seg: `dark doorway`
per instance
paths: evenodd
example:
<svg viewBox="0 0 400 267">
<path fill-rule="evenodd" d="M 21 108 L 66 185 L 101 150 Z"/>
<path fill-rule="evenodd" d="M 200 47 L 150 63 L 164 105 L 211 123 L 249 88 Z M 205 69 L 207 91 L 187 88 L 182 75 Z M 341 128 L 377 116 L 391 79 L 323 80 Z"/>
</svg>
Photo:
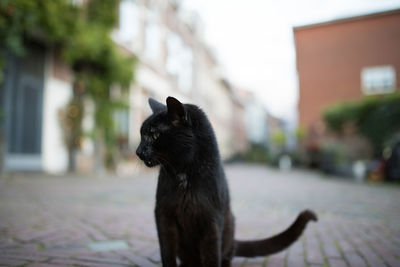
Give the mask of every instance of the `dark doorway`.
<svg viewBox="0 0 400 267">
<path fill-rule="evenodd" d="M 5 146 L 4 169 L 7 171 L 20 170 L 41 170 L 42 120 L 44 78 L 45 54 L 45 49 L 41 45 L 32 43 L 27 50 L 25 57 L 8 56 L 7 59 L 4 79 L 2 104 L 4 112 L 4 141 Z"/>
</svg>

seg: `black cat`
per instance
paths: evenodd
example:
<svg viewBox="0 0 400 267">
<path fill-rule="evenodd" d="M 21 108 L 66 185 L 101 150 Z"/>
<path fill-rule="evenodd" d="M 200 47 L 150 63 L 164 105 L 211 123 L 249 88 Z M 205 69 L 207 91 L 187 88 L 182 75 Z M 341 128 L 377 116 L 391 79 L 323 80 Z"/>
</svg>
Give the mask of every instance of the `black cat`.
<svg viewBox="0 0 400 267">
<path fill-rule="evenodd" d="M 229 266 L 233 256 L 251 257 L 268 255 L 282 250 L 297 240 L 302 233 L 308 221 L 312 220 L 316 221 L 317 217 L 312 211 L 306 210 L 300 213 L 295 222 L 285 231 L 275 236 L 266 239 L 251 241 L 234 241 L 234 218 L 231 211 L 228 187 L 220 157 L 215 136 L 210 123 L 205 114 L 197 106 L 189 104 L 183 104 L 173 97 L 167 97 L 166 106 L 150 98 L 149 103 L 153 113 L 150 117 L 145 120 L 141 128 L 141 142 L 136 152 L 140 159 L 149 167 L 160 166 L 156 198 L 155 216 L 163 266 L 177 266 L 177 256 L 183 266 L 202 266 L 206 267 L 221 266 Z"/>
</svg>

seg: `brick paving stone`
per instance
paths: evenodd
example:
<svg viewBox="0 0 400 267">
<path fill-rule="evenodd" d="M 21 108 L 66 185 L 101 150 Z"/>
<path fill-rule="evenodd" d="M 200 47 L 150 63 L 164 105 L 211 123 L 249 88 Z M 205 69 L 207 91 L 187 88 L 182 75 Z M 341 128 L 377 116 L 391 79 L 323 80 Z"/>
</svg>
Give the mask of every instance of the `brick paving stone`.
<svg viewBox="0 0 400 267">
<path fill-rule="evenodd" d="M 45 237 L 54 233 L 53 231 L 39 231 L 36 229 L 27 229 L 25 230 L 17 233 L 15 237 L 15 238 L 24 242 L 31 241 L 37 239 L 42 239 Z"/>
<path fill-rule="evenodd" d="M 377 255 L 375 251 L 368 247 L 362 246 L 363 247 L 358 247 L 357 249 L 367 262 L 369 266 L 378 267 L 382 267 L 386 266 L 381 258 Z"/>
<path fill-rule="evenodd" d="M 22 260 L 18 259 L 14 259 L 10 258 L 0 257 L 0 264 L 7 266 L 18 266 L 23 265 L 27 263 L 27 261 Z"/>
<path fill-rule="evenodd" d="M 307 248 L 307 255 L 306 259 L 309 264 L 323 265 L 325 263 L 324 258 L 324 257 L 321 252 L 319 248 L 320 247 L 310 247 L 312 248 Z"/>
<path fill-rule="evenodd" d="M 343 251 L 344 253 L 349 252 L 353 253 L 355 252 L 355 248 L 353 247 L 351 243 L 344 239 L 342 239 L 338 241 L 338 245 L 342 252 Z"/>
<path fill-rule="evenodd" d="M 54 258 L 60 258 L 64 259 L 69 258 L 73 255 L 77 253 L 75 250 L 75 252 L 71 251 L 61 251 L 58 250 L 54 251 L 41 251 L 35 252 L 35 255 Z M 84 250 L 79 250 L 79 253 L 82 253 L 83 251 Z"/>
<path fill-rule="evenodd" d="M 131 262 L 138 266 L 145 267 L 149 266 L 150 267 L 154 266 L 158 266 L 158 264 L 151 262 L 148 258 L 140 256 L 136 254 L 132 251 L 118 251 L 117 254 L 122 256 L 129 260 Z"/>
<path fill-rule="evenodd" d="M 327 257 L 334 257 L 338 258 L 342 256 L 341 255 L 338 249 L 332 240 L 322 244 L 324 252 Z"/>
<path fill-rule="evenodd" d="M 328 227 L 324 229 L 319 231 L 318 237 L 320 238 L 321 244 L 322 249 L 325 256 L 326 255 L 328 257 L 335 257 L 340 258 L 341 256 L 340 252 L 337 247 L 334 239 L 329 233 Z"/>
<path fill-rule="evenodd" d="M 236 257 L 232 260 L 231 265 L 231 267 L 240 267 L 245 266 L 246 258 L 242 257 Z"/>
<path fill-rule="evenodd" d="M 28 253 L 19 254 L 21 253 L 16 254 L 8 253 L 3 253 L 1 250 L 0 252 L 0 257 L 2 257 L 12 259 L 20 260 L 35 261 L 42 262 L 40 261 L 45 261 L 49 258 L 48 257 L 36 255 Z"/>
<path fill-rule="evenodd" d="M 161 263 L 161 256 L 158 248 L 154 248 L 152 252 L 148 254 L 148 258 L 152 261 L 157 263 Z"/>
<path fill-rule="evenodd" d="M 28 264 L 27 267 L 58 267 L 61 265 L 57 264 L 43 263 L 30 263 L 32 264 Z M 71 265 L 62 265 L 65 266 L 73 266 Z"/>
<path fill-rule="evenodd" d="M 49 261 L 50 264 L 67 265 L 76 265 L 81 266 L 85 264 L 87 264 L 87 262 L 79 260 L 69 259 L 54 259 Z"/>
<path fill-rule="evenodd" d="M 400 247 L 400 236 L 397 232 L 397 235 L 391 236 L 390 237 L 393 242 L 398 246 Z M 400 221 L 400 217 L 399 220 L 397 221 Z"/>
<path fill-rule="evenodd" d="M 352 252 L 344 252 L 344 255 L 347 261 L 351 267 L 366 267 L 367 265 L 365 261 L 361 256 L 356 253 Z"/>
<path fill-rule="evenodd" d="M 113 258 L 92 257 L 89 256 L 79 256 L 75 257 L 72 257 L 77 260 L 82 260 L 92 262 L 94 262 L 106 264 L 125 265 L 129 265 L 131 264 L 130 261 L 121 259 Z"/>
<path fill-rule="evenodd" d="M 17 263 L 23 262 L 27 266 L 35 264 L 95 266 L 102 267 L 113 265 L 122 266 L 160 266 L 160 257 L 154 220 L 154 197 L 158 175 L 152 170 L 131 177 L 85 178 L 73 176 L 53 177 L 26 174 L 5 179 L 0 187 L 0 258 Z M 256 259 L 235 258 L 233 266 L 305 266 L 378 266 L 400 266 L 400 225 L 396 222 L 400 221 L 400 187 L 396 185 L 361 184 L 302 170 L 283 172 L 262 166 L 238 164 L 227 166 L 226 171 L 231 191 L 232 206 L 236 219 L 236 236 L 243 239 L 260 238 L 278 233 L 290 224 L 301 210 L 308 208 L 316 210 L 320 221 L 308 225 L 303 237 L 287 250 L 267 258 L 266 262 Z M 112 241 L 119 240 L 129 245 L 127 250 L 95 252 L 89 249 L 88 244 L 95 241 Z"/>
<path fill-rule="evenodd" d="M 392 257 L 399 258 L 400 254 L 400 250 L 399 249 L 396 245 L 385 242 L 380 241 L 378 242 L 374 242 L 374 246 L 376 247 L 380 247 L 380 251 L 381 249 L 382 253 L 384 253 L 390 257 Z"/>
<path fill-rule="evenodd" d="M 245 267 L 263 267 L 265 265 L 266 261 L 266 257 L 253 257 L 255 258 L 250 258 L 245 261 Z"/>
<path fill-rule="evenodd" d="M 265 265 L 267 267 L 284 267 L 285 265 L 285 258 L 286 252 L 282 252 L 269 256 Z"/>
<path fill-rule="evenodd" d="M 347 263 L 342 259 L 332 258 L 328 258 L 328 263 L 330 267 L 348 267 Z"/>
<path fill-rule="evenodd" d="M 147 246 L 142 247 L 139 249 L 134 249 L 137 254 L 145 257 L 150 256 L 155 256 L 153 255 L 159 251 L 159 250 L 157 246 L 156 247 L 154 243 L 148 243 Z"/>
<path fill-rule="evenodd" d="M 323 265 L 324 263 L 324 259 L 320 246 L 318 239 L 314 236 L 306 239 L 306 259 L 309 264 L 318 264 Z"/>
<path fill-rule="evenodd" d="M 133 258 L 133 264 L 134 262 L 135 266 L 146 267 L 160 266 L 161 265 L 151 262 L 149 259 L 145 258 L 135 255 Z"/>
<path fill-rule="evenodd" d="M 117 266 L 124 267 L 128 265 L 111 264 L 106 263 L 92 262 L 84 262 L 86 263 L 82 263 L 81 266 L 90 267 L 115 267 L 113 266 L 119 267 Z"/>
<path fill-rule="evenodd" d="M 56 264 L 64 266 L 65 265 L 71 265 L 76 266 L 74 265 L 82 266 L 103 267 L 107 267 L 118 266 L 122 267 L 127 266 L 131 266 L 131 264 L 124 264 L 101 262 L 93 262 L 84 260 L 68 259 L 55 259 L 50 261 L 51 264 Z"/>
<path fill-rule="evenodd" d="M 357 230 L 355 228 L 352 232 L 352 234 L 350 233 L 347 234 L 349 240 L 353 245 L 355 247 L 364 246 L 366 242 L 357 234 Z"/>
<path fill-rule="evenodd" d="M 371 243 L 371 246 L 381 257 L 389 266 L 395 267 L 400 266 L 400 260 L 392 255 L 392 253 L 384 247 L 380 245 L 375 243 Z M 397 256 L 399 256 L 398 254 Z"/>
<path fill-rule="evenodd" d="M 304 257 L 304 251 L 303 242 L 300 241 L 302 240 L 299 240 L 289 248 L 289 251 L 287 259 L 287 267 L 305 267 L 306 265 L 306 263 Z"/>
<path fill-rule="evenodd" d="M 302 255 L 291 254 L 289 253 L 287 260 L 287 267 L 304 267 L 308 264 L 305 263 L 304 256 Z"/>
</svg>

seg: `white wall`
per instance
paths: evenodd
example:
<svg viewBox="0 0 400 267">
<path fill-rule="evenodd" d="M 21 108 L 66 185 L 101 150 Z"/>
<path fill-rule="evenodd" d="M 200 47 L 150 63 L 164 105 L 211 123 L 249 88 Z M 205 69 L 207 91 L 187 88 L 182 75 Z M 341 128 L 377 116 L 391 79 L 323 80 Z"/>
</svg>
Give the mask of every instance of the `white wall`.
<svg viewBox="0 0 400 267">
<path fill-rule="evenodd" d="M 56 79 L 47 74 L 46 77 L 44 90 L 43 113 L 42 146 L 42 157 L 43 171 L 51 173 L 57 173 L 66 172 L 68 165 L 68 153 L 65 145 L 64 144 L 61 125 L 59 119 L 59 113 L 60 109 L 65 108 L 72 95 L 72 84 L 67 82 Z"/>
</svg>

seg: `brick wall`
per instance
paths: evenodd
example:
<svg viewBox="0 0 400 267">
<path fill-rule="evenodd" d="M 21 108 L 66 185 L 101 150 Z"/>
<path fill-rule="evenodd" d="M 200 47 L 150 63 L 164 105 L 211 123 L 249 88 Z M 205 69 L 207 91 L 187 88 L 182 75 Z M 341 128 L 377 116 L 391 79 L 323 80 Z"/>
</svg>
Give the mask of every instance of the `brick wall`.
<svg viewBox="0 0 400 267">
<path fill-rule="evenodd" d="M 396 88 L 399 88 L 400 74 L 400 9 L 392 11 L 313 25 L 298 27 L 294 29 L 296 47 L 297 67 L 299 78 L 299 124 L 307 129 L 314 125 L 320 125 L 322 112 L 325 107 L 339 101 L 359 99 L 363 94 L 361 90 L 361 69 L 368 66 L 391 65 L 396 69 Z"/>
</svg>

